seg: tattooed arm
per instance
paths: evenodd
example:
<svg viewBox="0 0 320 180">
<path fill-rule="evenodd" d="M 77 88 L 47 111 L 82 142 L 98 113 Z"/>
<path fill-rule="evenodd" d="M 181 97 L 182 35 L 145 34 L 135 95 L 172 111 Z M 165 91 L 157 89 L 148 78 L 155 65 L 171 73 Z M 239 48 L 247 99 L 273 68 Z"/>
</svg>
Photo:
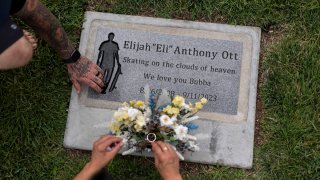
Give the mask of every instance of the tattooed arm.
<svg viewBox="0 0 320 180">
<path fill-rule="evenodd" d="M 69 59 L 71 55 L 75 48 L 72 45 L 68 38 L 66 33 L 57 19 L 39 0 L 27 0 L 23 8 L 17 13 L 15 15 L 20 18 L 35 30 L 59 55 L 63 59 Z M 71 80 L 77 92 L 80 93 L 80 82 L 84 83 L 92 88 L 98 92 L 101 92 L 102 89 L 100 88 L 104 86 L 102 79 L 103 79 L 103 72 L 100 68 L 85 57 L 81 55 L 81 58 L 75 63 L 67 65 L 68 72 Z M 100 74 L 97 76 L 95 75 Z"/>
</svg>

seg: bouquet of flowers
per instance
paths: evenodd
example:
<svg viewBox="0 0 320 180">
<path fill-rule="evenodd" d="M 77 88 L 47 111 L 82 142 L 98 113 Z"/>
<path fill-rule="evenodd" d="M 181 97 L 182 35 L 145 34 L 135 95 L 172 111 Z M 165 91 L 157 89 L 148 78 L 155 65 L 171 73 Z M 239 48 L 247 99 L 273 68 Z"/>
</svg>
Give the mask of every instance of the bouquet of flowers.
<svg viewBox="0 0 320 180">
<path fill-rule="evenodd" d="M 121 107 L 116 111 L 110 124 L 110 129 L 114 135 L 122 137 L 124 140 L 125 145 L 128 149 L 121 154 L 125 155 L 137 152 L 141 152 L 145 150 L 150 151 L 152 147 L 150 143 L 157 140 L 161 140 L 172 145 L 173 148 L 177 153 L 180 159 L 184 159 L 181 154 L 187 150 L 192 152 L 200 150 L 196 143 L 197 138 L 187 133 L 191 130 L 199 127 L 191 122 L 192 121 L 198 119 L 199 117 L 195 115 L 208 101 L 204 98 L 194 104 L 185 102 L 185 99 L 181 96 L 170 97 L 166 90 L 162 90 L 161 94 L 150 93 L 150 88 L 146 87 L 145 97 L 145 101 L 132 101 L 123 103 Z"/>
</svg>

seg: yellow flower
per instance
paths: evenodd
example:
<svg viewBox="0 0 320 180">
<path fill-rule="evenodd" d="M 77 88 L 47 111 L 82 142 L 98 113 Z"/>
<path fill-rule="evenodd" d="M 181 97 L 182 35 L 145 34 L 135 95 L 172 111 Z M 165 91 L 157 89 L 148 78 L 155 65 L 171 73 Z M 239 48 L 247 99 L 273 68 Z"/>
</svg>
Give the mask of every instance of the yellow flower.
<svg viewBox="0 0 320 180">
<path fill-rule="evenodd" d="M 116 117 L 117 121 L 121 122 L 129 119 L 129 116 L 127 112 L 122 112 L 124 113 L 119 113 Z"/>
<path fill-rule="evenodd" d="M 138 116 L 135 123 L 139 126 L 141 127 L 146 125 L 146 123 L 145 118 L 141 115 L 139 116 Z"/>
<path fill-rule="evenodd" d="M 126 102 L 123 102 L 122 105 L 124 107 L 128 107 L 130 105 Z"/>
<path fill-rule="evenodd" d="M 176 108 L 173 107 L 169 105 L 167 106 L 162 110 L 169 115 L 175 115 L 179 114 L 179 110 L 180 109 Z"/>
<path fill-rule="evenodd" d="M 129 125 L 131 123 L 130 118 L 126 119 L 125 118 L 124 123 L 125 125 Z"/>
<path fill-rule="evenodd" d="M 196 108 L 192 108 L 192 111 L 190 112 L 194 113 L 198 112 L 198 109 Z"/>
<path fill-rule="evenodd" d="M 135 130 L 138 132 L 142 131 L 142 127 L 137 124 L 135 125 L 134 126 Z"/>
<path fill-rule="evenodd" d="M 197 109 L 202 109 L 203 108 L 203 104 L 200 102 L 196 102 L 195 105 Z"/>
<path fill-rule="evenodd" d="M 143 101 L 137 101 L 134 106 L 134 107 L 138 107 L 136 108 L 140 107 L 144 107 L 145 105 Z"/>
<path fill-rule="evenodd" d="M 206 104 L 207 103 L 207 99 L 205 98 L 203 98 L 199 101 L 203 104 Z"/>
<path fill-rule="evenodd" d="M 136 101 L 131 101 L 129 102 L 130 106 L 134 106 L 135 102 Z"/>
<path fill-rule="evenodd" d="M 176 96 L 173 100 L 172 102 L 175 106 L 179 107 L 183 106 L 182 105 L 185 101 L 185 99 L 181 96 Z"/>
<path fill-rule="evenodd" d="M 172 108 L 172 114 L 174 115 L 178 115 L 180 111 L 179 110 L 178 108 Z"/>
<path fill-rule="evenodd" d="M 111 123 L 111 128 L 110 126 L 112 133 L 116 133 L 120 132 L 120 125 L 118 123 L 114 122 Z"/>
</svg>

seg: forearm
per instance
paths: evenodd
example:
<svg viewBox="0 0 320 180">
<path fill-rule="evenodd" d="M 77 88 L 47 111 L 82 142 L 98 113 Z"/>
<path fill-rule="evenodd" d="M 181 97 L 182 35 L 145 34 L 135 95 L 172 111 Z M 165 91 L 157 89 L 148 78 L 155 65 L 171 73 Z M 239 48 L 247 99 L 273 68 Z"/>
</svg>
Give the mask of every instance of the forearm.
<svg viewBox="0 0 320 180">
<path fill-rule="evenodd" d="M 96 168 L 92 167 L 93 166 L 89 163 L 87 163 L 81 171 L 74 179 L 75 180 L 88 180 L 92 178 L 94 174 L 98 172 L 98 170 Z"/>
<path fill-rule="evenodd" d="M 61 58 L 66 59 L 70 58 L 71 53 L 73 52 L 74 48 L 68 38 L 66 33 L 57 18 L 38 0 L 26 0 L 24 7 L 17 13 L 15 15 L 20 18 L 35 30 L 54 50 L 58 53 Z"/>
<path fill-rule="evenodd" d="M 163 180 L 183 180 L 180 174 L 176 174 L 176 175 L 169 176 L 167 177 L 163 177 Z"/>
</svg>

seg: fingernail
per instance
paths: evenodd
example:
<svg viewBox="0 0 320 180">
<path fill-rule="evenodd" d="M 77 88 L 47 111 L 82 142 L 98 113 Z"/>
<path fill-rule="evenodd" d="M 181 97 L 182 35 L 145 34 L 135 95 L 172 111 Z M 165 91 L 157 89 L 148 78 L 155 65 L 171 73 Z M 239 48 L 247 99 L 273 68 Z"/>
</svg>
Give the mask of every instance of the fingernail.
<svg viewBox="0 0 320 180">
<path fill-rule="evenodd" d="M 107 151 L 109 152 L 113 150 L 112 149 L 111 147 L 107 147 L 106 150 Z"/>
</svg>

